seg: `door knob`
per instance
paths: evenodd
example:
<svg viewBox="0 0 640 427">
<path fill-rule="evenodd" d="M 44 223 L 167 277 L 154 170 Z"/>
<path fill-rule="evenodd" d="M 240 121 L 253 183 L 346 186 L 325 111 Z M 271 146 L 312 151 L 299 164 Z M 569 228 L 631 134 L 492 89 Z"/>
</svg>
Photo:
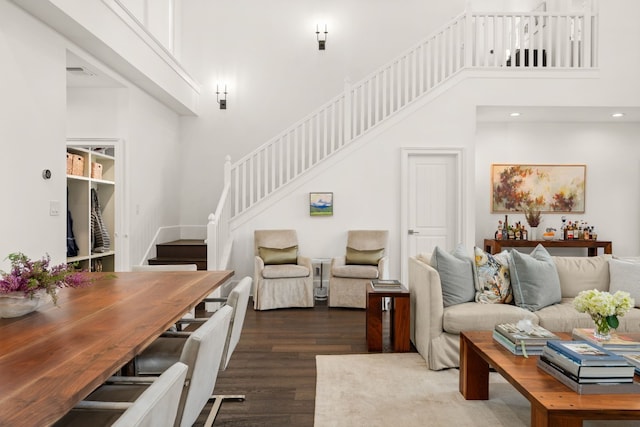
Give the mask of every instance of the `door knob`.
<svg viewBox="0 0 640 427">
<path fill-rule="evenodd" d="M 419 234 L 419 232 L 412 229 L 409 229 L 408 232 L 409 235 Z"/>
</svg>

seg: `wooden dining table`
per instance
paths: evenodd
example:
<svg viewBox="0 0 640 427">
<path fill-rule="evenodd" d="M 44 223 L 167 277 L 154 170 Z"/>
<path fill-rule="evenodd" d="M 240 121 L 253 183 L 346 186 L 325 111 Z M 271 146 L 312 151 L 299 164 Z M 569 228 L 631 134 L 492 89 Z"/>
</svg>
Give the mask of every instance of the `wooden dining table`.
<svg viewBox="0 0 640 427">
<path fill-rule="evenodd" d="M 183 315 L 231 277 L 234 271 L 187 271 L 183 272 L 143 272 L 87 273 L 94 280 L 89 287 L 59 290 L 58 307 L 51 304 L 19 318 L 0 319 L 0 426 L 45 426 L 53 423 L 139 353 Z"/>
</svg>

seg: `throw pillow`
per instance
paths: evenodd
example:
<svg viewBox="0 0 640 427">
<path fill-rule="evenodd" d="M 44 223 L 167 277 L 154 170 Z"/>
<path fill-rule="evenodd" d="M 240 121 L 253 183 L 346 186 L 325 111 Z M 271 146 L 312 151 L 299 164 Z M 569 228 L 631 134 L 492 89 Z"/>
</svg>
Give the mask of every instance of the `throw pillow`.
<svg viewBox="0 0 640 427">
<path fill-rule="evenodd" d="M 475 298 L 476 302 L 483 303 L 510 303 L 512 300 L 512 295 L 509 271 L 509 252 L 505 250 L 498 254 L 493 255 L 484 251 L 480 248 L 476 247 L 474 249 L 476 273 L 476 283 L 477 285 Z"/>
<path fill-rule="evenodd" d="M 469 256 L 465 253 L 464 247 L 460 244 L 450 253 L 436 246 L 431 259 L 431 265 L 438 271 L 441 283 L 443 299 L 443 305 L 446 307 L 467 302 L 473 301 L 475 297 L 475 291 L 473 273 L 473 262 Z"/>
<path fill-rule="evenodd" d="M 298 245 L 285 248 L 275 248 L 259 247 L 258 250 L 259 256 L 263 261 L 265 265 L 292 264 L 297 264 L 297 257 Z"/>
<path fill-rule="evenodd" d="M 346 255 L 345 262 L 348 266 L 349 264 L 356 265 L 373 265 L 377 266 L 384 253 L 384 248 L 377 249 L 371 250 L 359 250 L 348 247 L 346 249 Z"/>
<path fill-rule="evenodd" d="M 511 284 L 516 305 L 533 312 L 561 301 L 561 290 L 559 278 L 553 258 L 542 245 L 538 245 L 529 255 L 512 250 L 509 262 Z"/>
<path fill-rule="evenodd" d="M 614 293 L 617 291 L 623 291 L 628 292 L 635 301 L 635 307 L 640 308 L 640 263 L 625 260 L 615 259 L 611 259 L 609 262 L 610 284 L 609 292 Z"/>
</svg>

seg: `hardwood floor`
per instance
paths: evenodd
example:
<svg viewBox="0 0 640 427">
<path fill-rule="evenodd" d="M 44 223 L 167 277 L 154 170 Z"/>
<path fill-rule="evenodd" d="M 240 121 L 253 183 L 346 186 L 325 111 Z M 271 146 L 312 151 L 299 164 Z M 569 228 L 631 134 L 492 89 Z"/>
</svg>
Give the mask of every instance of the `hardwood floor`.
<svg viewBox="0 0 640 427">
<path fill-rule="evenodd" d="M 223 402 L 214 426 L 294 426 L 298 427 L 313 426 L 315 403 L 315 387 L 316 379 L 315 358 L 316 354 L 341 354 L 366 353 L 365 322 L 365 310 L 356 309 L 328 308 L 326 302 L 316 301 L 316 308 L 254 311 L 251 302 L 247 311 L 241 338 L 227 369 L 219 374 L 215 389 L 215 394 L 246 394 L 245 402 Z M 385 351 L 389 350 L 389 341 L 385 340 Z"/>
</svg>

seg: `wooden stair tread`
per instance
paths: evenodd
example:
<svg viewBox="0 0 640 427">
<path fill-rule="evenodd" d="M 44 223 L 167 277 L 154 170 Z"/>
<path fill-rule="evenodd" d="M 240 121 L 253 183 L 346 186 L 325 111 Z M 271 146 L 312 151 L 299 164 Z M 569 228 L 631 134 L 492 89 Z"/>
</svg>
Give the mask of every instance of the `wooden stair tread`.
<svg viewBox="0 0 640 427">
<path fill-rule="evenodd" d="M 206 246 L 204 240 L 194 239 L 179 239 L 181 240 L 177 240 L 169 242 L 162 243 L 157 245 L 158 246 Z"/>
</svg>

